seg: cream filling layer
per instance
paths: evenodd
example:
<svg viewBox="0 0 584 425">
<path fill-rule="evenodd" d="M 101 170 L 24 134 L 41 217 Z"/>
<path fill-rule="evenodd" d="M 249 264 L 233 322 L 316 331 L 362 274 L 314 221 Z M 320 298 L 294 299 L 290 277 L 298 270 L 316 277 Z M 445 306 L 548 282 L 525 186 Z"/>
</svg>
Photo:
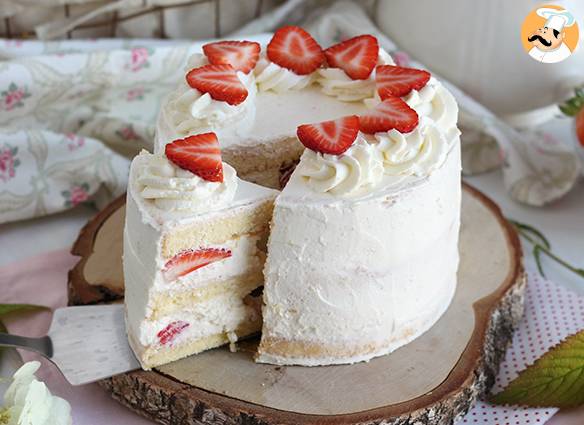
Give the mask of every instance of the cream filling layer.
<svg viewBox="0 0 584 425">
<path fill-rule="evenodd" d="M 251 272 L 252 268 L 260 268 L 258 256 L 250 256 L 251 252 L 255 252 L 256 237 L 250 237 L 231 244 L 234 254 L 231 258 L 206 266 L 214 268 L 214 273 L 208 270 L 201 274 L 205 267 L 197 270 L 183 277 L 181 282 L 174 286 L 164 281 L 159 268 L 153 276 L 148 276 L 143 272 L 146 268 L 129 243 L 125 243 L 124 256 L 126 287 L 126 298 L 134 301 L 127 305 L 127 320 L 129 329 L 142 345 L 151 345 L 158 341 L 156 334 L 171 322 L 179 320 L 189 323 L 189 327 L 182 331 L 177 342 L 184 338 L 197 338 L 225 331 L 231 331 L 247 320 L 257 320 L 254 310 L 243 304 L 241 293 L 220 294 L 201 303 L 197 303 L 185 309 L 152 321 L 144 318 L 151 317 L 153 312 L 148 302 L 158 294 L 173 295 L 171 294 L 204 287 L 208 284 L 223 279 L 227 279 Z"/>
<path fill-rule="evenodd" d="M 259 240 L 259 236 L 245 235 L 218 245 L 213 244 L 203 247 L 198 247 L 193 249 L 208 248 L 228 249 L 231 253 L 230 257 L 207 265 L 178 278 L 175 282 L 167 282 L 164 278 L 162 272 L 167 261 L 159 257 L 155 262 L 157 265 L 156 269 L 150 268 L 137 254 L 131 243 L 126 244 L 125 259 L 132 264 L 126 272 L 138 282 L 153 282 L 147 286 L 151 295 L 158 293 L 165 293 L 170 295 L 174 292 L 181 292 L 204 287 L 208 284 L 230 279 L 251 273 L 261 268 L 263 257 L 257 246 Z M 154 271 L 154 275 L 147 272 L 150 270 Z"/>
<path fill-rule="evenodd" d="M 246 322 L 257 322 L 261 319 L 253 308 L 245 304 L 240 296 L 222 295 L 211 299 L 204 303 L 195 305 L 188 309 L 175 312 L 156 320 L 143 320 L 139 326 L 139 341 L 143 346 L 160 347 L 166 347 L 180 344 L 184 342 L 224 332 L 232 332 Z M 187 324 L 172 340 L 166 343 L 161 342 L 158 334 L 172 322 L 177 322 Z"/>
</svg>

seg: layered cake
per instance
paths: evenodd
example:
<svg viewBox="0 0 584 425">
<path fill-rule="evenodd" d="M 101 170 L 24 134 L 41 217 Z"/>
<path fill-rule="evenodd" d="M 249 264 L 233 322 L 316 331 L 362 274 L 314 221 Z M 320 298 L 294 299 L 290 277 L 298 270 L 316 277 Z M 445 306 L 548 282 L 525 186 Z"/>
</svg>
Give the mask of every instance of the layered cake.
<svg viewBox="0 0 584 425">
<path fill-rule="evenodd" d="M 133 160 L 128 195 L 124 256 L 129 337 L 145 369 L 262 331 L 256 361 L 313 366 L 364 361 L 390 352 L 416 338 L 436 322 L 449 305 L 456 287 L 460 209 L 460 149 L 456 102 L 450 93 L 426 71 L 396 66 L 371 35 L 358 36 L 323 50 L 307 32 L 295 26 L 279 29 L 266 47 L 250 41 L 223 41 L 205 45 L 202 53 L 189 58 L 185 78 L 163 103 L 159 117 L 154 154 L 143 153 Z M 196 142 L 210 138 L 218 139 L 223 160 L 221 179 L 196 165 L 219 152 L 217 147 L 201 149 Z M 260 315 L 255 297 L 263 284 L 263 304 Z M 281 193 L 258 185 L 279 188 L 288 181 Z"/>
<path fill-rule="evenodd" d="M 276 191 L 240 180 L 231 166 L 221 162 L 219 146 L 213 132 L 175 141 L 168 145 L 165 154 L 151 154 L 144 151 L 133 160 L 130 172 L 130 183 L 127 194 L 123 260 L 128 334 L 131 346 L 145 370 L 229 342 L 258 331 L 261 326 L 261 312 L 250 294 L 263 284 L 262 270 L 265 258 L 265 245 Z"/>
</svg>

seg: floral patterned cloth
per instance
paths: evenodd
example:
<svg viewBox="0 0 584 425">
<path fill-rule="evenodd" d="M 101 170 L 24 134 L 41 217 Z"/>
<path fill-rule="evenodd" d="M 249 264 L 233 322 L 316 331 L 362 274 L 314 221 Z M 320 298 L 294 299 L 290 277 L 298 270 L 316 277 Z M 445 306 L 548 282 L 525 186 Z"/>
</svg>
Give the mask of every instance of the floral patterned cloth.
<svg viewBox="0 0 584 425">
<path fill-rule="evenodd" d="M 143 148 L 151 149 L 159 105 L 163 98 L 183 75 L 183 67 L 189 55 L 199 50 L 202 44 L 177 40 L 115 39 L 54 41 L 0 40 L 0 223 L 55 213 L 89 200 L 95 201 L 99 207 L 126 189 L 129 159 Z M 562 196 L 573 186 L 580 172 L 580 165 L 574 153 L 544 133 L 530 132 L 519 133 L 455 87 L 447 83 L 461 106 L 460 125 L 463 132 L 463 171 L 467 173 L 481 172 L 503 165 L 506 188 L 515 199 L 531 205 L 542 205 Z M 309 16 L 310 2 L 290 0 L 282 6 L 243 27 L 234 36 L 246 36 L 273 29 L 285 22 L 301 22 L 324 46 L 363 32 L 375 34 L 384 48 L 392 53 L 399 65 L 420 66 L 375 27 L 361 8 L 352 2 L 341 1 L 324 10 L 319 10 Z M 267 42 L 269 35 L 252 37 L 261 42 Z"/>
<path fill-rule="evenodd" d="M 0 223 L 36 217 L 68 209 L 82 202 L 93 201 L 100 207 L 125 191 L 130 158 L 143 148 L 151 149 L 158 106 L 165 95 L 182 75 L 182 66 L 196 47 L 185 42 L 159 42 L 147 40 L 112 40 L 49 42 L 0 40 Z"/>
</svg>

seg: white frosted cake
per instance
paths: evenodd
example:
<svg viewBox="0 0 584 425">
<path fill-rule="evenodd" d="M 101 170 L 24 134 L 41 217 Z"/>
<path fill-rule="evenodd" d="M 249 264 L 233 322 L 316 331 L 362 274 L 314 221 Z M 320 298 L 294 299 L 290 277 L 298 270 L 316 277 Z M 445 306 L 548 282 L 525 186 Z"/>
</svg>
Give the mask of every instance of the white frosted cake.
<svg viewBox="0 0 584 425">
<path fill-rule="evenodd" d="M 129 335 L 132 346 L 146 369 L 262 330 L 256 361 L 311 366 L 365 361 L 390 352 L 416 338 L 432 326 L 449 306 L 456 287 L 461 188 L 460 135 L 456 125 L 458 110 L 454 97 L 426 71 L 396 66 L 371 35 L 359 36 L 322 50 L 310 35 L 296 26 L 279 29 L 266 47 L 246 41 L 211 42 L 189 60 L 186 78 L 161 106 L 154 154 L 143 153 L 133 161 L 128 196 L 124 256 Z M 211 133 L 218 137 L 224 164 L 221 182 L 213 174 L 189 175 L 190 160 L 203 160 L 208 153 L 199 152 L 182 163 L 180 154 L 188 139 Z M 211 251 L 214 261 L 196 268 L 179 266 L 181 277 L 168 269 L 176 255 Z M 263 284 L 263 327 L 255 296 Z M 276 189 L 290 177 L 281 193 L 238 179 L 243 179 Z M 181 178 L 199 179 L 184 185 L 191 191 L 185 194 Z"/>
</svg>

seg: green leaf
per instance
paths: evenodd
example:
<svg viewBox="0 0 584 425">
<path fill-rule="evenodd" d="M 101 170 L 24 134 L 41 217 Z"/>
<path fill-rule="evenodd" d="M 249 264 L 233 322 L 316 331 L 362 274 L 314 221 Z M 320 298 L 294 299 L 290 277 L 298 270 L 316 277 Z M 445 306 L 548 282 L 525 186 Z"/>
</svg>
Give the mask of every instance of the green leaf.
<svg viewBox="0 0 584 425">
<path fill-rule="evenodd" d="M 533 255 L 539 272 L 542 277 L 546 278 L 541 261 L 541 254 L 542 250 L 540 246 L 539 245 L 535 245 L 533 249 Z"/>
<path fill-rule="evenodd" d="M 576 115 L 578 111 L 577 109 L 567 103 L 563 105 L 560 105 L 559 107 L 560 111 L 565 115 L 572 117 Z"/>
<path fill-rule="evenodd" d="M 11 313 L 20 312 L 40 310 L 44 309 L 48 309 L 48 307 L 36 305 L 28 304 L 0 304 L 0 317 Z"/>
<path fill-rule="evenodd" d="M 549 241 L 541 231 L 534 227 L 530 225 L 513 220 L 510 220 L 512 224 L 513 224 L 520 229 L 533 235 L 537 237 L 539 240 L 546 248 L 551 249 L 551 245 Z"/>
<path fill-rule="evenodd" d="M 532 365 L 526 369 L 501 392 L 493 396 L 490 401 L 496 404 L 508 404 L 535 407 L 546 407 L 569 408 L 584 405 L 584 330 L 570 336 L 547 352 Z"/>
<path fill-rule="evenodd" d="M 575 89 L 575 96 L 568 100 L 562 105 L 559 105 L 559 110 L 566 115 L 571 116 L 576 116 L 580 110 L 584 107 L 584 90 L 580 87 Z"/>
<path fill-rule="evenodd" d="M 575 267 L 571 264 L 554 253 L 551 249 L 551 245 L 550 243 L 543 233 L 534 227 L 511 219 L 507 220 L 515 227 L 519 234 L 533 245 L 533 254 L 540 274 L 545 277 L 541 261 L 541 255 L 542 253 L 552 260 L 581 277 L 584 277 L 584 269 Z"/>
<path fill-rule="evenodd" d="M 28 304 L 0 304 L 0 317 L 13 313 L 32 311 L 46 309 L 48 309 L 48 307 L 36 305 Z M 0 332 L 4 333 L 8 332 L 3 322 L 0 321 Z M 0 354 L 2 353 L 3 349 L 0 347 Z"/>
</svg>

